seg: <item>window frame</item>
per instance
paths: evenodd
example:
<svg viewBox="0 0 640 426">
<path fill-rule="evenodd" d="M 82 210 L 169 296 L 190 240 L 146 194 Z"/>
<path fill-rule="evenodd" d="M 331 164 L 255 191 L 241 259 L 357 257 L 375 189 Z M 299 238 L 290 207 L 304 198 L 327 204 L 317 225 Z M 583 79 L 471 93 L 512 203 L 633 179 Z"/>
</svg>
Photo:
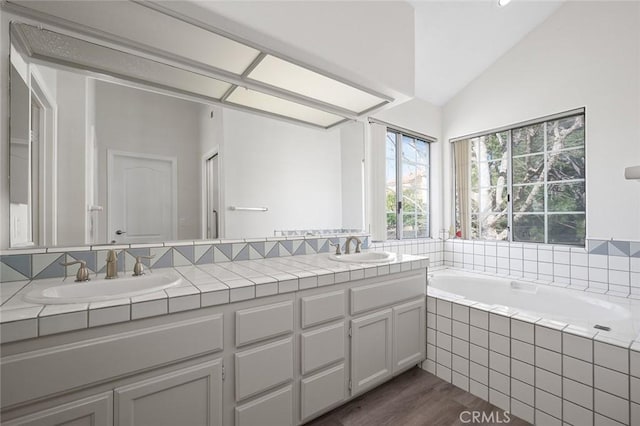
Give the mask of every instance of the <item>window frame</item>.
<svg viewBox="0 0 640 426">
<path fill-rule="evenodd" d="M 583 107 L 530 120 L 485 131 L 478 132 L 464 136 L 450 139 L 451 147 L 456 142 L 504 132 L 507 133 L 506 149 L 507 155 L 507 236 L 506 240 L 488 239 L 481 236 L 481 221 L 478 217 L 478 238 L 469 238 L 486 241 L 506 241 L 512 243 L 563 245 L 586 247 L 588 221 L 586 196 L 587 192 L 586 174 L 587 170 L 587 149 L 586 108 Z M 514 191 L 513 174 L 513 162 L 512 143 L 513 131 L 527 127 L 543 124 L 543 148 L 541 152 L 517 155 L 515 159 L 536 155 L 542 155 L 544 164 L 544 181 L 542 182 L 544 194 L 544 208 L 542 212 L 526 212 L 517 214 L 537 216 L 542 216 L 544 220 L 544 241 L 540 242 L 532 241 L 515 241 L 514 236 L 514 229 L 513 222 L 514 218 L 513 195 Z M 565 148 L 555 151 L 549 149 L 547 127 L 549 122 L 580 115 L 584 118 L 584 138 L 582 146 Z M 558 183 L 584 183 L 585 202 L 584 211 L 549 212 L 548 191 L 549 186 Z M 548 156 L 553 153 L 561 153 L 567 151 L 576 151 L 582 149 L 584 152 L 585 163 L 583 169 L 584 179 L 571 179 L 559 181 L 549 181 Z M 550 242 L 549 227 L 549 216 L 563 214 L 567 215 L 576 214 L 584 215 L 585 224 L 584 245 L 564 242 Z M 452 211 L 451 218 L 455 228 L 457 220 L 456 172 L 452 176 Z M 517 183 L 515 187 L 528 186 L 534 186 L 536 183 Z M 454 171 L 456 163 L 452 150 L 451 160 Z"/>
<path fill-rule="evenodd" d="M 385 134 L 385 180 L 387 171 L 386 162 L 386 138 L 390 133 L 395 134 L 395 174 L 396 198 L 395 209 L 396 221 L 395 238 L 389 238 L 389 229 L 385 225 L 385 235 L 388 240 L 398 240 L 427 239 L 431 238 L 432 226 L 432 213 L 431 209 L 432 203 L 432 150 L 431 144 L 437 141 L 434 138 L 393 127 L 387 127 Z M 405 238 L 403 229 L 404 225 L 404 211 L 402 179 L 403 147 L 403 137 L 411 138 L 425 143 L 427 150 L 427 161 L 425 165 L 428 172 L 426 187 L 427 193 L 426 208 L 428 219 L 426 223 L 427 228 L 424 236 L 418 236 Z M 387 215 L 391 212 L 387 211 L 385 200 L 385 224 L 388 219 Z M 385 195 L 387 186 L 385 182 Z"/>
</svg>

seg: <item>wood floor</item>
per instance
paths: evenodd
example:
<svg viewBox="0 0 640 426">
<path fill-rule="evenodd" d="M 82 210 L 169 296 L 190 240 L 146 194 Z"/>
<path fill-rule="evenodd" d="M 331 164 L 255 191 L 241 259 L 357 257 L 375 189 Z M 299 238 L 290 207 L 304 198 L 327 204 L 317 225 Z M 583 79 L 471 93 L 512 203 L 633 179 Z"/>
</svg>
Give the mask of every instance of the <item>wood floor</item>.
<svg viewBox="0 0 640 426">
<path fill-rule="evenodd" d="M 462 412 L 478 410 L 487 414 L 494 412 L 503 416 L 502 410 L 456 387 L 421 369 L 416 367 L 338 408 L 314 420 L 306 425 L 313 426 L 439 426 L 464 425 L 497 425 L 524 426 L 530 424 L 511 415 L 511 421 L 507 424 L 504 417 L 499 417 L 502 422 L 486 423 L 464 423 L 459 417 Z M 465 414 L 462 419 L 468 420 Z"/>
</svg>

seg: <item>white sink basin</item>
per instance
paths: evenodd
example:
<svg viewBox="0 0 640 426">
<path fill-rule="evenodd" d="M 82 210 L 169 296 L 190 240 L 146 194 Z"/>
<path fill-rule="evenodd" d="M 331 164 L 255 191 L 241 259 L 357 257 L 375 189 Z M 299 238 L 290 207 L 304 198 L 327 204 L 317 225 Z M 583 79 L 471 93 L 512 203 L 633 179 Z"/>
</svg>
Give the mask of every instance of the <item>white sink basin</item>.
<svg viewBox="0 0 640 426">
<path fill-rule="evenodd" d="M 390 262 L 396 260 L 396 254 L 388 252 L 367 252 L 363 253 L 358 253 L 338 255 L 331 254 L 328 259 L 340 262 L 351 263 L 385 263 Z"/>
<path fill-rule="evenodd" d="M 113 300 L 148 294 L 179 285 L 182 280 L 179 276 L 168 274 L 151 274 L 138 277 L 125 277 L 107 280 L 103 279 L 79 283 L 65 284 L 47 288 L 35 289 L 24 295 L 24 300 L 31 303 L 48 304 L 85 303 Z"/>
</svg>

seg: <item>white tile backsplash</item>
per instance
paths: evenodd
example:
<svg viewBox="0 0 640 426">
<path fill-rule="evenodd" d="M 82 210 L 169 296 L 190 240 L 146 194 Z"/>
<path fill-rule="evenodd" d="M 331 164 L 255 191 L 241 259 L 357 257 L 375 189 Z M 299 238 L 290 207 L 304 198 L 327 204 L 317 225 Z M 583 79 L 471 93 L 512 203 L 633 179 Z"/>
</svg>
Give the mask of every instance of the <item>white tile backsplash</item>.
<svg viewBox="0 0 640 426">
<path fill-rule="evenodd" d="M 466 257 L 464 249 L 469 241 L 461 240 L 448 240 L 442 244 L 446 257 L 449 252 L 450 266 L 481 272 L 508 276 L 550 284 L 562 287 L 567 287 L 599 293 L 609 293 L 616 296 L 640 298 L 640 257 L 619 256 L 588 253 L 586 248 L 539 244 L 527 244 L 473 240 L 473 258 Z M 638 290 L 632 290 L 635 286 Z"/>
</svg>

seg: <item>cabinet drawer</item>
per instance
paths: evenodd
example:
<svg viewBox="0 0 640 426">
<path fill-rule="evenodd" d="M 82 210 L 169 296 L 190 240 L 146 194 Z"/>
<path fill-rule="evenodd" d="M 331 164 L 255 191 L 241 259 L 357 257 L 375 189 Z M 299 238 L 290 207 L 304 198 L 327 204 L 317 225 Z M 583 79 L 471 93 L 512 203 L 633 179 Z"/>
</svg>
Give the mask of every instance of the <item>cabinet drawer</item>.
<svg viewBox="0 0 640 426">
<path fill-rule="evenodd" d="M 293 379 L 293 339 L 289 338 L 235 354 L 235 369 L 236 401 L 239 401 L 285 383 Z"/>
<path fill-rule="evenodd" d="M 345 355 L 345 326 L 343 321 L 341 323 L 322 328 L 314 331 L 303 333 L 301 337 L 301 351 L 302 359 L 301 366 L 302 374 L 306 374 L 313 371 L 326 366 L 343 359 Z"/>
<path fill-rule="evenodd" d="M 280 303 L 272 304 L 249 309 L 240 310 L 236 312 L 236 346 L 241 346 L 285 334 L 293 331 L 293 301 L 287 301 Z"/>
<path fill-rule="evenodd" d="M 223 318 L 221 313 L 200 318 L 181 321 L 69 344 L 57 346 L 2 358 L 0 365 L 2 405 L 3 408 L 22 402 L 97 382 L 133 373 L 142 370 L 202 354 L 223 350 Z"/>
<path fill-rule="evenodd" d="M 351 289 L 351 313 L 356 314 L 391 305 L 426 294 L 425 278 L 424 273 L 421 273 L 388 280 L 378 283 L 359 287 Z"/>
<path fill-rule="evenodd" d="M 292 386 L 290 385 L 282 389 L 269 394 L 240 406 L 236 407 L 235 412 L 235 422 L 236 426 L 257 426 L 259 425 L 288 426 L 293 424 L 293 393 Z"/>
<path fill-rule="evenodd" d="M 311 296 L 301 298 L 302 327 L 305 328 L 333 320 L 344 318 L 345 314 L 345 290 L 338 291 Z"/>
<path fill-rule="evenodd" d="M 342 401 L 346 398 L 345 382 L 345 370 L 344 363 L 335 367 L 306 378 L 301 381 L 301 411 L 302 421 L 305 421 L 314 415 Z"/>
</svg>

